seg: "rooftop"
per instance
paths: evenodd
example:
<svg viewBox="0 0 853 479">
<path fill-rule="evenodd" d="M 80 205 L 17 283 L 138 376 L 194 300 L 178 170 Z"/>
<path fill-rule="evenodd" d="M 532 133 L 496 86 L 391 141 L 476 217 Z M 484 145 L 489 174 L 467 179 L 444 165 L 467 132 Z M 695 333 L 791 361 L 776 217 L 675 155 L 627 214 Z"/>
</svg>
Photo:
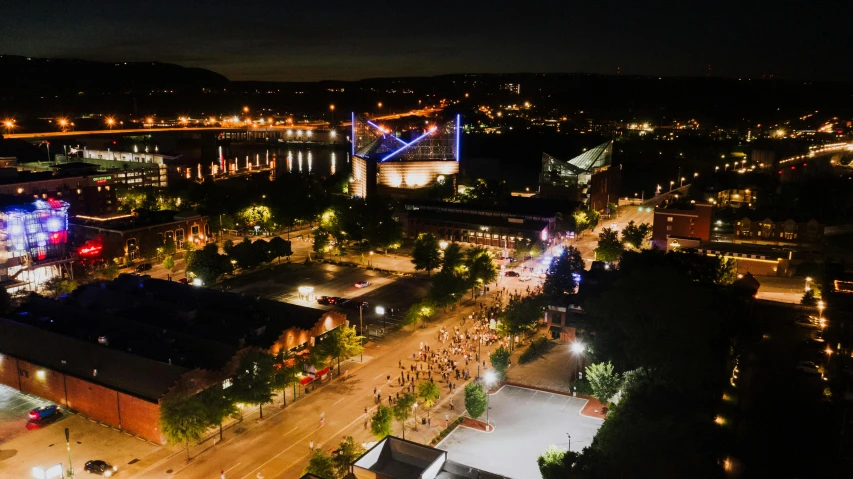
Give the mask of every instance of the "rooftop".
<svg viewBox="0 0 853 479">
<path fill-rule="evenodd" d="M 154 401 L 163 396 L 174 383 L 190 369 L 156 361 L 100 345 L 96 342 L 90 342 L 30 325 L 6 319 L 0 319 L 0 353 L 23 359 L 37 365 L 110 387 L 144 399 Z"/>
<path fill-rule="evenodd" d="M 501 476 L 448 460 L 446 451 L 423 445 L 392 436 L 388 436 L 380 441 L 352 464 L 354 477 L 360 479 L 372 479 L 378 477 L 394 479 L 507 479 Z"/>
<path fill-rule="evenodd" d="M 161 210 L 159 211 L 140 211 L 131 215 L 120 216 L 109 219 L 102 219 L 78 216 L 72 217 L 70 222 L 74 225 L 94 227 L 111 230 L 120 231 L 128 231 L 195 218 L 201 218 L 200 214 L 194 211 L 186 211 L 180 212 L 168 210 Z"/>
<path fill-rule="evenodd" d="M 459 203 L 440 202 L 434 201 L 410 202 L 405 205 L 407 210 L 457 211 L 482 216 L 524 216 L 532 218 L 552 218 L 562 211 L 572 211 L 577 203 L 559 200 L 523 197 L 510 197 L 505 204 L 488 206 Z"/>
<path fill-rule="evenodd" d="M 322 312 L 315 309 L 167 281 L 128 275 L 123 275 L 110 282 L 82 286 L 59 301 L 34 296 L 17 310 L 13 320 L 92 344 L 99 344 L 99 338 L 104 338 L 102 348 L 117 350 L 155 361 L 187 368 L 220 369 L 243 347 L 251 345 L 269 348 L 285 329 L 292 326 L 308 330 L 314 327 Z"/>
<path fill-rule="evenodd" d="M 497 216 L 488 216 L 466 213 L 452 213 L 428 210 L 415 210 L 408 213 L 409 218 L 439 221 L 451 223 L 474 225 L 489 227 L 504 228 L 511 228 L 523 231 L 534 232 L 538 234 L 549 226 L 549 222 L 535 220 L 510 218 Z"/>
</svg>

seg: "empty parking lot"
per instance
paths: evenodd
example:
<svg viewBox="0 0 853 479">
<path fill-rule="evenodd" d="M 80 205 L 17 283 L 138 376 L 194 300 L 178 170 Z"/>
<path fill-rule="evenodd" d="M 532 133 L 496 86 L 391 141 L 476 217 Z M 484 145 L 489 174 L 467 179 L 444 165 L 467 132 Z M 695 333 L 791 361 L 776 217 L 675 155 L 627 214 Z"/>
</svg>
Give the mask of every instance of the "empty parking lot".
<svg viewBox="0 0 853 479">
<path fill-rule="evenodd" d="M 505 385 L 500 391 L 490 397 L 489 419 L 495 428 L 491 434 L 463 427 L 458 428 L 437 447 L 448 451 L 448 459 L 516 479 L 540 478 L 536 459 L 551 443 L 568 450 L 578 451 L 588 446 L 603 420 L 579 415 L 586 401 L 579 398 Z"/>
</svg>

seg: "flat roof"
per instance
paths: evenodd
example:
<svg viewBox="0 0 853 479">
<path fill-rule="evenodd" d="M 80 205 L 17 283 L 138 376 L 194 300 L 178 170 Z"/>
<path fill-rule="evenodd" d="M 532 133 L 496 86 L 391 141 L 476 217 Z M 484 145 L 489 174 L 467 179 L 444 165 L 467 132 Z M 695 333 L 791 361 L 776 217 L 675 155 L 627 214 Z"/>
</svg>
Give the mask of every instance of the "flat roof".
<svg viewBox="0 0 853 479">
<path fill-rule="evenodd" d="M 527 216 L 545 218 L 553 218 L 560 212 L 572 211 L 578 202 L 555 199 L 520 197 L 516 196 L 508 198 L 506 204 L 496 205 L 479 205 L 475 204 L 432 201 L 414 202 L 406 202 L 407 210 L 456 210 L 480 216 Z"/>
<path fill-rule="evenodd" d="M 220 369 L 241 349 L 246 346 L 271 347 L 285 329 L 293 326 L 310 331 L 326 312 L 310 308 L 168 281 L 123 274 L 113 281 L 82 286 L 58 301 L 33 296 L 15 312 L 14 320 L 95 345 L 102 336 L 109 342 L 105 349 L 115 349 L 155 361 L 189 368 Z"/>
<path fill-rule="evenodd" d="M 95 342 L 89 342 L 34 326 L 7 319 L 0 319 L 0 353 L 12 356 L 52 370 L 60 372 L 155 402 L 161 397 L 190 369 L 176 365 L 156 361 L 133 354 L 103 346 Z"/>
<path fill-rule="evenodd" d="M 137 216 L 121 216 L 114 219 L 100 220 L 77 216 L 70 218 L 70 223 L 76 226 L 91 227 L 122 232 L 182 221 L 194 218 L 201 218 L 200 213 L 193 211 L 184 211 L 180 212 L 168 210 L 163 210 L 159 211 L 145 211 Z"/>
</svg>

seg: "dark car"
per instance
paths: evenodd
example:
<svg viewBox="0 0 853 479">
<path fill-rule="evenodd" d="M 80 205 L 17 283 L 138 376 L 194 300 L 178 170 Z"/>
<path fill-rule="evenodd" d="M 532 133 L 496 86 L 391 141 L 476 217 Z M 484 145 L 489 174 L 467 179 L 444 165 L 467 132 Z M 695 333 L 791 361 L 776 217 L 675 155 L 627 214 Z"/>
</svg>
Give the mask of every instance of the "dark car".
<svg viewBox="0 0 853 479">
<path fill-rule="evenodd" d="M 514 271 L 507 271 L 503 274 L 507 277 L 519 277 L 520 275 L 518 272 Z"/>
<path fill-rule="evenodd" d="M 344 306 L 349 309 L 352 309 L 367 308 L 368 304 L 367 302 L 351 300 L 347 300 L 346 304 Z"/>
<path fill-rule="evenodd" d="M 188 279 L 186 278 L 182 278 L 177 281 L 181 284 L 188 284 Z"/>
<path fill-rule="evenodd" d="M 110 477 L 117 471 L 117 467 L 110 464 L 104 461 L 100 460 L 93 460 L 85 463 L 84 468 L 85 471 L 93 474 L 102 475 L 106 477 Z"/>
<path fill-rule="evenodd" d="M 144 263 L 137 266 L 136 269 L 137 272 L 141 272 L 145 271 L 150 270 L 152 269 L 152 265 L 149 263 Z"/>
<path fill-rule="evenodd" d="M 32 421 L 37 421 L 49 418 L 55 415 L 59 412 L 59 407 L 56 405 L 48 405 L 42 407 L 31 410 L 28 415 L 28 419 Z"/>
<path fill-rule="evenodd" d="M 325 296 L 321 296 L 317 299 L 317 303 L 327 305 L 334 304 L 334 299 L 333 297 Z"/>
</svg>

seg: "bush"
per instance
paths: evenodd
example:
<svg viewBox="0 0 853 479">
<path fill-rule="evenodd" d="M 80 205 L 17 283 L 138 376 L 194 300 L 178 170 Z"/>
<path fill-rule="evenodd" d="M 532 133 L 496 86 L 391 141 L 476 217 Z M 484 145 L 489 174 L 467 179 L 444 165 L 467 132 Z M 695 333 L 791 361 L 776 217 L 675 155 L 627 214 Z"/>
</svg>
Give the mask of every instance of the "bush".
<svg viewBox="0 0 853 479">
<path fill-rule="evenodd" d="M 545 337 L 541 337 L 532 341 L 528 347 L 518 359 L 519 364 L 525 364 L 534 360 L 537 355 L 542 354 L 546 351 L 549 343 L 548 339 Z"/>
</svg>

